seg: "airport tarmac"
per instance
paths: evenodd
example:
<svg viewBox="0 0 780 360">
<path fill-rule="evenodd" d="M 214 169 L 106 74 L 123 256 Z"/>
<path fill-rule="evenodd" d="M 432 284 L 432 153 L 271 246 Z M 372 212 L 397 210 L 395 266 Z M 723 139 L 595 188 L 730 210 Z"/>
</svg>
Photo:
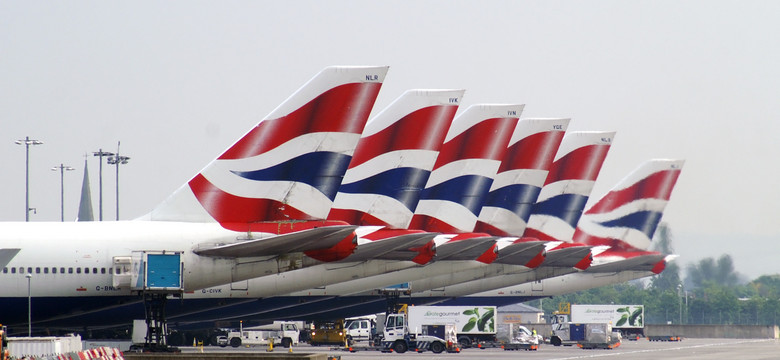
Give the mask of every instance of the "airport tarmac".
<svg viewBox="0 0 780 360">
<path fill-rule="evenodd" d="M 591 359 L 595 358 L 644 360 L 667 359 L 687 360 L 692 359 L 780 359 L 780 341 L 771 339 L 685 339 L 679 342 L 651 342 L 646 340 L 632 341 L 624 341 L 620 347 L 609 350 L 584 350 L 576 347 L 542 345 L 538 351 L 504 351 L 500 349 L 466 349 L 458 354 L 435 354 L 427 352 L 421 354 L 410 352 L 404 354 L 384 353 L 371 351 L 351 353 L 322 347 L 301 346 L 293 347 L 293 353 L 321 353 L 338 356 L 345 360 L 366 360 L 380 358 L 407 358 L 442 359 L 473 359 L 477 357 L 484 359 Z M 266 348 L 233 348 L 205 347 L 202 351 L 215 354 L 231 352 L 265 352 Z M 182 353 L 201 352 L 200 348 L 182 347 Z M 273 352 L 286 353 L 289 349 L 277 348 Z"/>
</svg>

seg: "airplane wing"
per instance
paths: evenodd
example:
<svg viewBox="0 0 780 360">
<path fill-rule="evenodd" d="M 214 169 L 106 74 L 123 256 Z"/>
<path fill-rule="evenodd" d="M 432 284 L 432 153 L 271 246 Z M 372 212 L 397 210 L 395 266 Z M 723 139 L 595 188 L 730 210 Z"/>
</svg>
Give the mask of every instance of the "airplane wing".
<svg viewBox="0 0 780 360">
<path fill-rule="evenodd" d="M 202 256 L 239 258 L 237 257 L 271 256 L 289 253 L 325 249 L 332 247 L 351 234 L 358 227 L 353 225 L 340 225 L 315 228 L 300 231 L 286 234 L 282 234 L 267 238 L 247 240 L 235 243 L 215 246 L 210 248 L 196 249 L 195 253 Z"/>
<path fill-rule="evenodd" d="M 16 248 L 6 248 L 4 249 L 0 249 L 0 268 L 4 267 L 19 253 L 20 249 Z"/>
<path fill-rule="evenodd" d="M 434 237 L 438 235 L 437 233 L 412 233 L 374 241 L 364 244 L 360 244 L 352 255 L 342 261 L 346 262 L 361 261 L 374 259 L 389 260 L 400 260 L 413 261 L 416 257 L 420 255 L 420 251 L 413 250 L 424 246 L 432 241 Z"/>
</svg>

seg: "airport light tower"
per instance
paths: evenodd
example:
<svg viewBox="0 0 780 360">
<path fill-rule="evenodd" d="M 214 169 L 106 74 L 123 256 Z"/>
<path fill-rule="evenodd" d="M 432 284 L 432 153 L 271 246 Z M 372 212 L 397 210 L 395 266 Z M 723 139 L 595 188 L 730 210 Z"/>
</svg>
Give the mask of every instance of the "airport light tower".
<svg viewBox="0 0 780 360">
<path fill-rule="evenodd" d="M 104 152 L 101 148 L 97 152 L 93 152 L 93 155 L 99 157 L 99 221 L 103 221 L 103 203 L 102 182 L 102 162 L 104 157 L 114 156 L 115 154 L 111 152 Z"/>
<path fill-rule="evenodd" d="M 107 163 L 111 165 L 116 165 L 116 220 L 119 221 L 119 170 L 120 164 L 127 164 L 130 157 L 125 156 L 121 156 L 119 150 L 120 143 L 118 141 L 117 153 L 108 157 Z"/>
<path fill-rule="evenodd" d="M 65 171 L 72 171 L 76 169 L 65 165 L 61 163 L 60 165 L 52 167 L 51 170 L 54 171 L 60 170 L 61 180 L 61 222 L 64 222 L 64 175 Z"/>
<path fill-rule="evenodd" d="M 26 187 L 25 208 L 26 206 L 25 215 L 25 221 L 29 223 L 29 213 L 32 209 L 29 205 L 29 151 L 30 145 L 40 145 L 44 143 L 38 140 L 30 139 L 28 135 L 25 139 L 16 140 L 15 143 L 19 145 L 25 144 L 26 148 Z"/>
</svg>

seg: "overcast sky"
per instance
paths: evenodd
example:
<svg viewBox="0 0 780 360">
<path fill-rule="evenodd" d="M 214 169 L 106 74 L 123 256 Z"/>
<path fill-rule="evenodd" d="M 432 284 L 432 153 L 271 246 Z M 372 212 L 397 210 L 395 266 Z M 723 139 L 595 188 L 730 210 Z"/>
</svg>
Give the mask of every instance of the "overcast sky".
<svg viewBox="0 0 780 360">
<path fill-rule="evenodd" d="M 201 169 L 322 68 L 331 65 L 390 65 L 374 114 L 411 88 L 466 88 L 461 110 L 474 103 L 525 103 L 524 117 L 572 117 L 569 130 L 618 131 L 591 198 L 600 196 L 643 161 L 652 158 L 681 158 L 687 160 L 663 220 L 670 225 L 681 265 L 708 256 L 733 255 L 738 271 L 751 277 L 780 272 L 778 253 L 780 202 L 779 176 L 780 132 L 780 1 L 439 1 L 138 1 L 0 2 L 0 167 L 2 171 L 0 221 L 24 221 L 25 150 L 13 141 L 29 136 L 45 143 L 30 149 L 30 205 L 38 210 L 31 221 L 58 221 L 60 217 L 60 175 L 50 168 L 63 163 L 78 169 L 65 174 L 65 219 L 76 217 L 85 156 L 101 148 L 115 153 L 118 141 L 131 162 L 120 168 L 120 219 L 131 219 L 145 214 Z M 115 167 L 104 167 L 104 219 L 115 219 Z M 98 160 L 88 155 L 95 211 L 97 216 Z"/>
</svg>

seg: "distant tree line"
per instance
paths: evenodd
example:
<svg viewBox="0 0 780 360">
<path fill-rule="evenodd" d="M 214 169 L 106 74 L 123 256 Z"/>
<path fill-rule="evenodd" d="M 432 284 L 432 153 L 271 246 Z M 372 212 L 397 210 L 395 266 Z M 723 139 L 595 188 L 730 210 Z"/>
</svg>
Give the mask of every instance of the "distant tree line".
<svg viewBox="0 0 780 360">
<path fill-rule="evenodd" d="M 547 316 L 558 309 L 558 303 L 585 304 L 645 304 L 645 324 L 720 324 L 775 325 L 780 322 L 780 275 L 763 275 L 747 283 L 734 268 L 732 258 L 728 255 L 723 255 L 717 259 L 707 258 L 687 265 L 685 280 L 680 277 L 680 267 L 674 262 L 670 262 L 662 273 L 653 277 L 648 281 L 635 281 L 607 286 L 541 300 L 541 306 Z M 673 253 L 669 228 L 661 225 L 656 238 L 654 250 L 669 254 Z"/>
</svg>

